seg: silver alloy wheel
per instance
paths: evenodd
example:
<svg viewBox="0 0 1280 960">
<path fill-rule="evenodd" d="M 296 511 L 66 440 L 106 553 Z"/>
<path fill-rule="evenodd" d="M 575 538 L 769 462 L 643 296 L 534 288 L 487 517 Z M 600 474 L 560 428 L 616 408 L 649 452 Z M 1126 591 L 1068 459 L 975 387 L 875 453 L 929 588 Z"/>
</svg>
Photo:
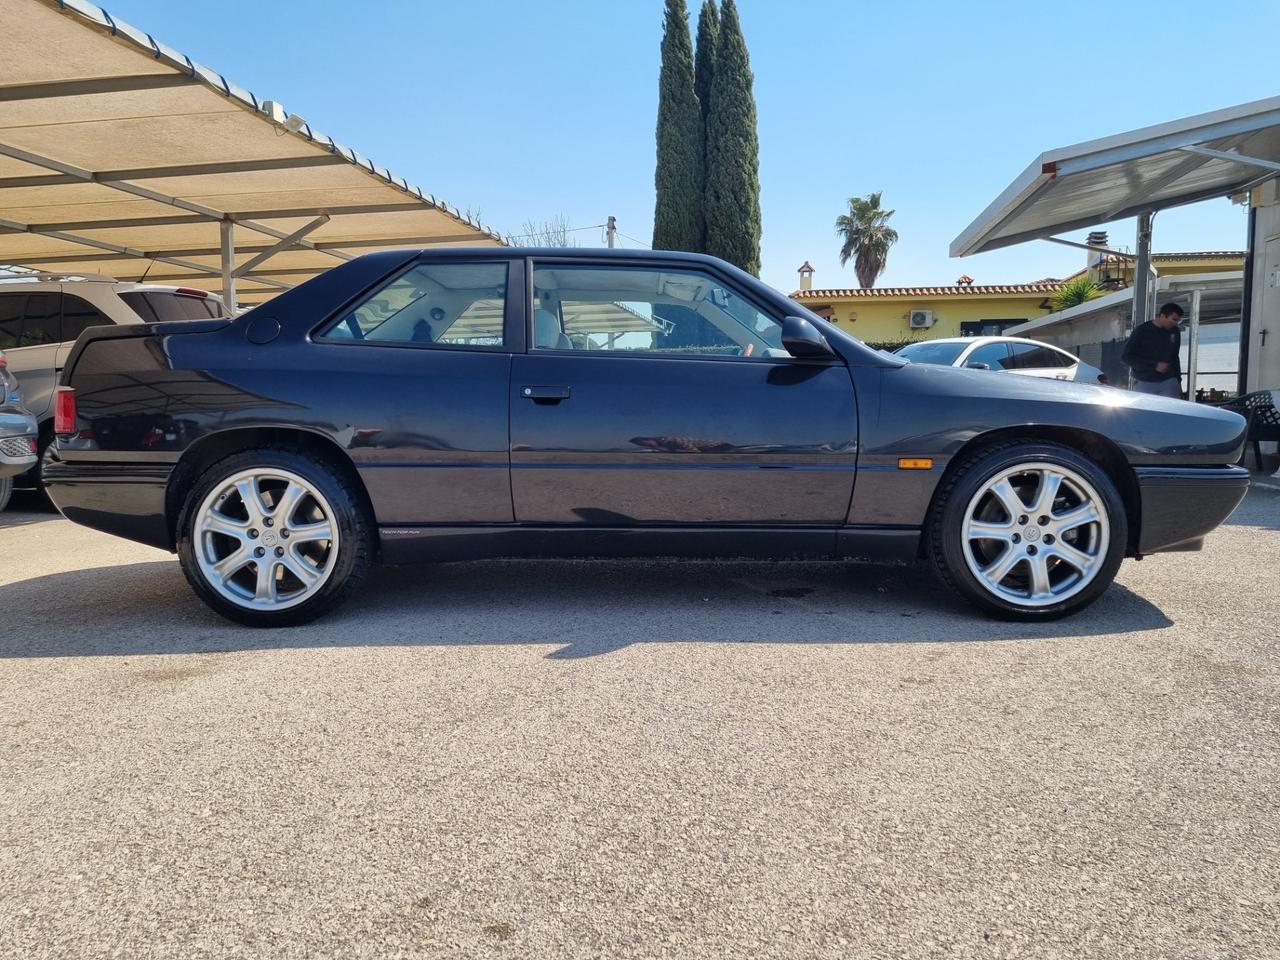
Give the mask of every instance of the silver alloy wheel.
<svg viewBox="0 0 1280 960">
<path fill-rule="evenodd" d="M 193 518 L 193 537 L 195 559 L 207 583 L 225 599 L 245 609 L 278 610 L 293 608 L 318 592 L 332 573 L 339 547 L 339 532 L 332 507 L 315 486 L 292 471 L 269 467 L 244 470 L 225 479 L 206 496 Z"/>
<path fill-rule="evenodd" d="M 970 500 L 966 508 L 961 534 L 965 562 L 983 588 L 997 597 L 1021 607 L 1043 607 L 1062 602 L 1081 592 L 1094 580 L 1104 564 L 1110 540 L 1110 525 L 1103 500 L 1089 481 L 1071 469 L 1055 463 L 1032 462 L 1005 469 L 988 480 Z"/>
</svg>

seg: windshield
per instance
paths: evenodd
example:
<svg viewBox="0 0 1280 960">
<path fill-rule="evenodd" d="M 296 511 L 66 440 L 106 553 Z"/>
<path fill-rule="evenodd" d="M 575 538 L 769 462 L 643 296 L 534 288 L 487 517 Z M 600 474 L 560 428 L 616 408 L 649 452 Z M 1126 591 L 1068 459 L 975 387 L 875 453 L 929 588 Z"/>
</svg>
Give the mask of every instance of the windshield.
<svg viewBox="0 0 1280 960">
<path fill-rule="evenodd" d="M 966 347 L 966 343 L 946 342 L 921 342 L 904 346 L 895 352 L 898 356 L 916 363 L 947 365 L 952 365 Z"/>
</svg>

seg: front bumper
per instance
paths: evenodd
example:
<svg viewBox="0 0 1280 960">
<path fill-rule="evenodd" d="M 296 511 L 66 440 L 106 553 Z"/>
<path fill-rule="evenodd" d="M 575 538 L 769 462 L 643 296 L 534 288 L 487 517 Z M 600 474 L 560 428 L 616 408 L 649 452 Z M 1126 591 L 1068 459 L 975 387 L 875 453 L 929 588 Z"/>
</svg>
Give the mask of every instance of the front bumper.
<svg viewBox="0 0 1280 960">
<path fill-rule="evenodd" d="M 0 478 L 25 473 L 35 464 L 37 459 L 36 450 L 37 424 L 33 417 L 26 413 L 0 411 Z"/>
<path fill-rule="evenodd" d="M 1244 497 L 1249 485 L 1249 471 L 1237 466 L 1218 467 L 1139 467 L 1135 469 L 1141 498 L 1141 530 L 1137 550 L 1138 555 L 1160 552 L 1200 550 L 1206 535 L 1227 519 Z"/>
</svg>

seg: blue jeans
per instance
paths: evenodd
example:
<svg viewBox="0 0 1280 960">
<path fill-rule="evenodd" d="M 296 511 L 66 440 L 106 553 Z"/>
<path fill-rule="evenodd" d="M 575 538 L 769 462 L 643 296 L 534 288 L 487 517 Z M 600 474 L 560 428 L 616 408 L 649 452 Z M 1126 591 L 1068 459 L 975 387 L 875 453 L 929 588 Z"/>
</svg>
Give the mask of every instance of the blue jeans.
<svg viewBox="0 0 1280 960">
<path fill-rule="evenodd" d="M 1182 398 L 1180 381 L 1177 377 L 1158 381 L 1149 381 L 1133 380 L 1129 388 L 1135 392 L 1178 399 Z"/>
</svg>

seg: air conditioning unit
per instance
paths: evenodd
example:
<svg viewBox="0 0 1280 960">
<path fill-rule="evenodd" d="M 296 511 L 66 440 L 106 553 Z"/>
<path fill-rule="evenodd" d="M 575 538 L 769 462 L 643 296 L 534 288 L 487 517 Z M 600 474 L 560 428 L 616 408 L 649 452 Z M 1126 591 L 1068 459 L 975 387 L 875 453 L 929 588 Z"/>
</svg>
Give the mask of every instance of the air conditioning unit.
<svg viewBox="0 0 1280 960">
<path fill-rule="evenodd" d="M 913 329 L 923 329 L 932 327 L 935 322 L 933 310 L 911 310 L 909 318 L 909 326 Z"/>
</svg>

